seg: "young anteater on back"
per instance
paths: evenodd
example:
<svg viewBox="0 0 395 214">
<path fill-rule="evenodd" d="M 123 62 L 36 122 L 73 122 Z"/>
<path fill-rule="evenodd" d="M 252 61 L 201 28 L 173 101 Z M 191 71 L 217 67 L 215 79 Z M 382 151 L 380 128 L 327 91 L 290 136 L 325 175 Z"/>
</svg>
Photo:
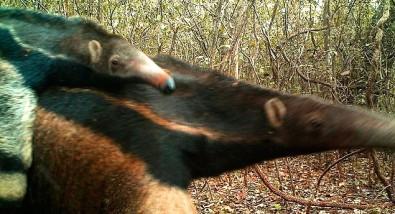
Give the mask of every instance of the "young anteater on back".
<svg viewBox="0 0 395 214">
<path fill-rule="evenodd" d="M 37 102 L 37 94 L 49 86 L 83 86 L 113 89 L 118 88 L 120 83 L 138 80 L 153 86 L 166 93 L 172 92 L 175 88 L 173 78 L 158 66 L 148 57 L 143 53 L 134 48 L 124 39 L 118 36 L 107 32 L 93 22 L 78 18 L 67 19 L 63 17 L 56 16 L 25 10 L 0 8 L 0 147 L 0 207 L 8 207 L 18 204 L 24 197 L 26 190 L 26 170 L 30 167 L 32 156 L 31 150 L 32 128 Z"/>
<path fill-rule="evenodd" d="M 135 77 L 165 92 L 171 92 L 176 88 L 173 79 L 163 70 L 158 66 L 146 55 L 132 46 L 128 41 L 117 35 L 108 32 L 92 21 L 77 17 L 69 18 L 45 14 L 33 11 L 18 9 L 0 8 L 0 23 L 4 26 L 10 29 L 15 38 L 19 41 L 32 47 L 41 49 L 52 55 L 60 55 L 89 67 L 95 71 L 123 77 Z"/>
</svg>

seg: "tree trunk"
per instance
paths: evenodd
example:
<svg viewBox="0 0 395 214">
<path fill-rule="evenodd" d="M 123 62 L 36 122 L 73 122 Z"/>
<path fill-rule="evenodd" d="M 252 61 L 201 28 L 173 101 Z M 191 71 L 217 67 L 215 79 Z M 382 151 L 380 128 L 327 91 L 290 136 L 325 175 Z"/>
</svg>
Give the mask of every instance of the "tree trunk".
<svg viewBox="0 0 395 214">
<path fill-rule="evenodd" d="M 327 29 L 328 30 L 324 31 L 324 49 L 326 53 L 327 66 L 328 65 L 330 65 L 331 61 L 331 54 L 329 50 L 330 50 L 330 36 L 331 32 L 330 25 L 330 0 L 326 0 L 324 4 L 323 17 L 323 23 L 324 27 L 327 27 Z"/>
<path fill-rule="evenodd" d="M 375 90 L 375 84 L 377 80 L 378 74 L 380 73 L 381 69 L 381 46 L 383 35 L 383 28 L 386 21 L 388 20 L 389 16 L 389 0 L 383 0 L 382 2 L 383 6 L 383 10 L 381 18 L 378 21 L 373 31 L 376 31 L 373 43 L 373 50 L 371 71 L 368 77 L 367 87 L 366 92 L 366 98 L 367 104 L 369 108 L 373 108 L 376 103 L 373 98 L 373 93 Z"/>
</svg>

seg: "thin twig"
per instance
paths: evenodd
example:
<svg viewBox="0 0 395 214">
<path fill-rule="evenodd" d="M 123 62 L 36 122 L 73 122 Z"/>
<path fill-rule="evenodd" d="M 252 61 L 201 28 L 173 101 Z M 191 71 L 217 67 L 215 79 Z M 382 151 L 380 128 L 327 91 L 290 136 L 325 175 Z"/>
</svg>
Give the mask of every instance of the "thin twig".
<svg viewBox="0 0 395 214">
<path fill-rule="evenodd" d="M 388 180 L 383 174 L 380 168 L 378 159 L 375 151 L 373 150 L 371 150 L 369 154 L 372 160 L 373 164 L 374 170 L 380 181 L 384 186 L 391 186 L 390 182 Z M 392 188 L 387 188 L 385 189 L 388 197 L 391 201 L 395 203 L 394 194 L 392 191 Z"/>
<path fill-rule="evenodd" d="M 261 171 L 257 165 L 254 165 L 253 167 L 255 171 L 264 184 L 268 187 L 270 191 L 274 193 L 276 195 L 287 201 L 294 202 L 302 205 L 309 206 L 328 207 L 332 208 L 347 209 L 370 209 L 379 207 L 384 208 L 393 206 L 393 204 L 388 202 L 380 204 L 349 204 L 337 202 L 319 201 L 306 200 L 306 199 L 296 197 L 285 193 L 273 186 L 269 181 L 266 175 L 262 172 Z"/>
<path fill-rule="evenodd" d="M 290 36 L 284 41 L 280 42 L 277 46 L 282 46 L 290 41 L 296 37 L 301 35 L 304 34 L 308 33 L 317 32 L 323 31 L 328 29 L 330 26 L 329 27 L 327 26 L 328 27 L 316 28 L 306 29 Z"/>
<path fill-rule="evenodd" d="M 329 165 L 322 173 L 318 179 L 316 185 L 316 189 L 315 193 L 317 193 L 319 189 L 319 186 L 322 180 L 322 179 L 330 169 L 340 162 L 356 154 L 358 154 L 362 152 L 366 151 L 366 149 L 358 149 L 358 150 L 351 152 L 338 159 Z"/>
</svg>

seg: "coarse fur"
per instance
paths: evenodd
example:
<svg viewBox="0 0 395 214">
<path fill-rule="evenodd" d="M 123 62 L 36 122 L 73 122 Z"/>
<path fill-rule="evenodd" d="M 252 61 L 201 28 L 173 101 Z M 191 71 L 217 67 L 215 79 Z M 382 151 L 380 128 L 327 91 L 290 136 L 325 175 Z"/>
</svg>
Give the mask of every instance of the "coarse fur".
<svg viewBox="0 0 395 214">
<path fill-rule="evenodd" d="M 66 30 L 71 27 L 77 27 L 83 29 L 92 29 L 92 32 L 95 32 L 103 37 L 111 38 L 112 37 L 117 37 L 117 35 L 112 34 L 108 32 L 100 26 L 94 22 L 90 20 L 79 17 L 73 17 L 69 19 L 62 16 L 58 16 L 54 15 L 49 17 L 48 14 L 41 13 L 36 11 L 22 9 L 10 8 L 0 8 L 0 15 L 1 19 L 10 20 L 18 20 L 22 22 L 28 23 L 32 26 L 37 26 L 37 23 L 41 23 L 44 25 L 48 25 L 52 28 L 57 28 L 57 30 Z"/>
<path fill-rule="evenodd" d="M 351 148 L 363 146 L 395 147 L 395 124 L 375 114 L 338 105 L 329 104 L 315 98 L 289 95 L 247 84 L 206 69 L 195 67 L 171 57 L 158 57 L 155 61 L 163 67 L 174 71 L 174 75 L 178 83 L 178 90 L 171 96 L 164 96 L 146 85 L 130 84 L 118 91 L 110 93 L 96 90 L 59 88 L 41 94 L 39 101 L 40 106 L 35 124 L 34 149 L 34 163 L 30 173 L 30 187 L 25 206 L 29 211 L 56 213 L 195 213 L 186 190 L 191 181 L 198 178 L 218 175 L 226 171 L 237 169 L 262 161 L 280 157 L 311 153 L 337 148 Z"/>
<path fill-rule="evenodd" d="M 36 106 L 36 98 L 31 89 L 27 88 L 23 85 L 23 77 L 13 65 L 4 60 L 0 59 L 0 116 L 1 120 L 0 127 L 0 162 L 1 166 L 0 177 L 0 206 L 13 206 L 22 199 L 26 191 L 27 179 L 25 173 L 31 163 L 32 155 L 31 147 L 33 122 L 34 120 L 34 110 Z"/>
<path fill-rule="evenodd" d="M 102 38 L 108 40 L 112 38 L 117 38 L 121 39 L 121 37 L 117 35 L 109 33 L 100 26 L 92 21 L 79 17 L 67 18 L 60 16 L 46 14 L 39 12 L 30 10 L 11 8 L 0 8 L 0 19 L 2 24 L 13 29 L 16 35 L 23 43 L 38 47 L 48 51 L 53 55 L 60 54 L 65 54 L 63 49 L 59 45 L 68 37 L 73 37 L 78 32 L 85 32 L 78 35 L 84 37 L 93 36 L 89 38 L 83 38 L 83 40 Z M 76 57 L 73 52 L 70 57 Z"/>
<path fill-rule="evenodd" d="M 0 37 L 2 40 L 0 44 L 0 116 L 1 120 L 0 127 L 0 206 L 6 206 L 15 204 L 23 198 L 26 186 L 26 178 L 25 173 L 31 163 L 31 147 L 33 122 L 35 117 L 35 109 L 37 105 L 37 93 L 46 86 L 54 70 L 62 71 L 57 66 L 68 69 L 61 64 L 67 64 L 82 72 L 89 69 L 77 64 L 69 63 L 66 61 L 48 56 L 46 54 L 27 48 L 22 45 L 17 43 L 8 29 L 4 28 L 0 24 Z"/>
<path fill-rule="evenodd" d="M 87 67 L 79 63 L 60 57 L 55 57 L 48 54 L 24 45 L 16 41 L 9 29 L 4 27 L 0 24 L 0 68 L 0 168 L 0 206 L 12 206 L 22 200 L 26 186 L 26 178 L 25 173 L 31 163 L 31 158 L 32 129 L 35 116 L 35 109 L 37 105 L 37 95 L 50 86 L 89 87 L 101 88 L 110 91 L 118 90 L 122 86 L 123 82 L 127 82 L 130 80 L 117 77 L 94 73 Z"/>
</svg>

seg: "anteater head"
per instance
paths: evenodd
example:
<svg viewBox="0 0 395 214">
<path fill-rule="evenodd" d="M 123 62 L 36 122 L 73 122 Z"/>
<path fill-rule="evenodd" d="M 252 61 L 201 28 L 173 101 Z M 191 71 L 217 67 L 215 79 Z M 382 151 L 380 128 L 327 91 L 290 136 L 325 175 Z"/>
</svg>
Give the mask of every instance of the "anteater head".
<svg viewBox="0 0 395 214">
<path fill-rule="evenodd" d="M 346 148 L 355 147 L 385 147 L 394 148 L 395 136 L 395 122 L 381 116 L 372 112 L 354 107 L 347 107 L 343 105 L 331 104 L 317 98 L 313 97 L 282 96 L 277 98 L 272 98 L 265 103 L 264 108 L 268 121 L 273 129 L 273 137 L 277 143 L 287 146 L 305 150 L 310 150 L 314 151 L 322 149 Z"/>
<path fill-rule="evenodd" d="M 88 47 L 91 65 L 95 70 L 108 73 L 112 75 L 123 77 L 130 77 L 135 78 L 156 88 L 165 93 L 172 93 L 175 89 L 175 83 L 173 79 L 166 70 L 161 68 L 149 58 L 149 57 L 139 50 L 135 48 L 124 39 L 117 36 L 113 36 L 110 39 L 103 42 L 96 40 L 90 40 L 88 43 Z"/>
</svg>

